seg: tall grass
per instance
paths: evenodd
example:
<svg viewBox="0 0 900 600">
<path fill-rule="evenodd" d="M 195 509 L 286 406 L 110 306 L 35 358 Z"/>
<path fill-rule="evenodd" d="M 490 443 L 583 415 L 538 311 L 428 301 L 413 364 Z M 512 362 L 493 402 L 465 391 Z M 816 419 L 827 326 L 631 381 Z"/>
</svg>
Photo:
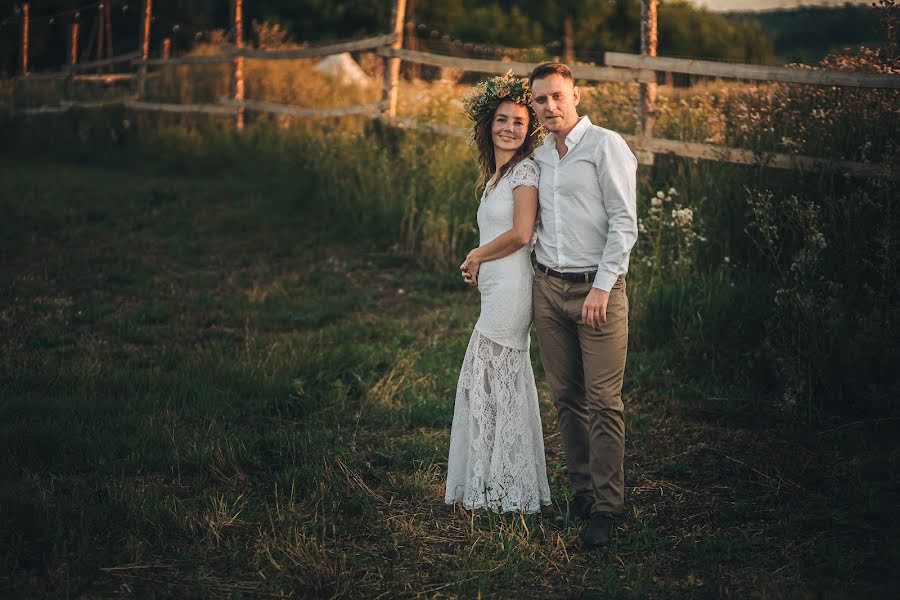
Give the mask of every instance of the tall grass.
<svg viewBox="0 0 900 600">
<path fill-rule="evenodd" d="M 890 171 L 881 179 L 863 180 L 825 169 L 817 173 L 801 173 L 659 156 L 654 167 L 640 169 L 638 201 L 643 232 L 634 251 L 630 277 L 634 348 L 667 350 L 679 367 L 713 388 L 751 389 L 753 395 L 794 417 L 812 418 L 820 411 L 881 415 L 893 412 L 898 382 L 891 366 L 898 358 L 896 299 L 898 220 Z M 256 178 L 265 173 L 299 174 L 310 183 L 299 200 L 312 217 L 326 223 L 334 236 L 365 240 L 413 258 L 420 267 L 452 275 L 462 256 L 477 240 L 474 218 L 477 200 L 475 158 L 462 140 L 359 118 L 311 121 L 253 116 L 246 130 L 237 136 L 222 117 L 192 118 L 111 110 L 7 119 L 2 125 L 17 152 L 47 155 L 47 139 L 56 140 L 51 152 L 79 160 L 144 161 L 162 170 L 211 172 L 236 169 Z M 848 90 L 773 84 L 765 86 L 706 85 L 694 92 L 672 91 L 660 94 L 656 134 L 693 141 L 712 141 L 766 152 L 790 151 L 883 163 L 896 169 L 900 114 L 896 90 Z M 248 87 L 258 98 L 307 106 L 340 105 L 371 100 L 372 90 L 355 95 L 312 71 L 310 62 L 249 61 Z M 628 133 L 634 127 L 635 86 L 609 84 L 585 88 L 583 109 L 598 124 Z M 401 110 L 424 119 L 459 122 L 457 85 L 445 82 L 403 84 Z M 178 101 L 213 101 L 227 86 L 225 66 L 193 71 L 188 92 Z M 150 89 L 161 100 L 178 89 L 185 77 L 163 72 Z"/>
</svg>

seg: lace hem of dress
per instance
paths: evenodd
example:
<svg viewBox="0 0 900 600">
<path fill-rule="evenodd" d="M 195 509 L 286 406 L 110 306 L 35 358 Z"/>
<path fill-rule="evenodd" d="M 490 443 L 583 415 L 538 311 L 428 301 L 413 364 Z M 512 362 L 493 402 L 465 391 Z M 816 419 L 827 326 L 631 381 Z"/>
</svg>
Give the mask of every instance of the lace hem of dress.
<svg viewBox="0 0 900 600">
<path fill-rule="evenodd" d="M 463 363 L 458 384 L 448 463 L 448 474 L 445 502 L 449 504 L 459 502 L 467 509 L 487 508 L 499 512 L 516 512 L 535 513 L 551 503 L 546 473 L 544 450 L 536 388 L 528 352 L 499 345 L 475 329 L 470 340 Z"/>
</svg>

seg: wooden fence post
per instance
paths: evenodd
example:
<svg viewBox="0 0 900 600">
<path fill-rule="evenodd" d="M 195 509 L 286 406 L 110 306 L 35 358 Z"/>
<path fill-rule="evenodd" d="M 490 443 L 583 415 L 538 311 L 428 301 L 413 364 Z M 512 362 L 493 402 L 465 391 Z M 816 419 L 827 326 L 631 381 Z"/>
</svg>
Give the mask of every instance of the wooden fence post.
<svg viewBox="0 0 900 600">
<path fill-rule="evenodd" d="M 70 28 L 70 44 L 68 61 L 70 69 L 65 82 L 65 94 L 71 99 L 73 96 L 74 87 L 75 65 L 77 64 L 78 52 L 79 16 L 79 12 L 74 12 L 73 19 Z"/>
<path fill-rule="evenodd" d="M 641 11 L 641 54 L 645 56 L 657 56 L 657 16 L 658 0 L 642 0 Z M 652 137 L 655 115 L 656 83 L 640 83 L 639 124 L 639 134 L 645 137 Z"/>
<path fill-rule="evenodd" d="M 162 52 L 162 59 L 166 60 L 170 59 L 171 53 L 171 38 L 167 37 L 163 39 Z"/>
<path fill-rule="evenodd" d="M 575 60 L 574 51 L 574 20 L 572 12 L 568 11 L 564 18 L 564 41 L 563 62 L 571 66 L 574 65 Z"/>
<path fill-rule="evenodd" d="M 232 62 L 232 97 L 235 102 L 240 103 L 236 109 L 234 123 L 236 130 L 241 131 L 244 125 L 244 108 L 242 105 L 244 98 L 244 57 L 239 55 L 235 55 Z M 234 36 L 233 43 L 235 48 L 239 49 L 243 48 L 242 16 L 242 0 L 234 0 Z"/>
<path fill-rule="evenodd" d="M 397 105 L 397 88 L 399 76 L 400 64 L 400 58 L 387 58 L 384 70 L 384 83 L 382 100 L 385 104 L 384 113 L 387 117 L 395 117 Z M 392 15 L 392 28 L 395 38 L 390 47 L 401 50 L 403 42 L 403 26 L 405 19 L 406 0 L 394 0 Z"/>
<path fill-rule="evenodd" d="M 102 5 L 104 12 L 104 23 L 106 35 L 106 51 L 108 58 L 112 58 L 114 55 L 111 26 L 111 0 L 105 0 Z"/>
<path fill-rule="evenodd" d="M 152 0 L 144 0 L 144 4 L 141 39 L 141 63 L 138 76 L 137 96 L 139 100 L 143 98 L 145 90 L 145 85 L 147 74 L 147 66 L 146 62 L 149 58 L 150 42 L 150 30 L 152 14 Z"/>
<path fill-rule="evenodd" d="M 403 45 L 406 49 L 415 51 L 419 49 L 416 34 L 416 0 L 407 0 L 405 15 L 406 20 L 405 25 L 405 31 Z M 401 73 L 405 72 L 407 78 L 414 80 L 420 79 L 420 64 L 412 62 L 407 62 L 401 70 Z"/>
<path fill-rule="evenodd" d="M 29 30 L 30 7 L 28 2 L 24 2 L 22 6 L 21 48 L 20 51 L 20 73 L 23 77 L 28 75 Z"/>
<path fill-rule="evenodd" d="M 104 48 L 105 22 L 104 4 L 101 2 L 97 7 L 97 13 L 96 18 L 98 37 L 97 37 L 96 60 L 101 60 L 103 57 Z"/>
<path fill-rule="evenodd" d="M 73 66 L 77 63 L 78 49 L 79 23 L 79 13 L 77 12 L 73 15 L 73 20 L 71 24 L 70 35 L 70 42 L 69 65 Z"/>
</svg>

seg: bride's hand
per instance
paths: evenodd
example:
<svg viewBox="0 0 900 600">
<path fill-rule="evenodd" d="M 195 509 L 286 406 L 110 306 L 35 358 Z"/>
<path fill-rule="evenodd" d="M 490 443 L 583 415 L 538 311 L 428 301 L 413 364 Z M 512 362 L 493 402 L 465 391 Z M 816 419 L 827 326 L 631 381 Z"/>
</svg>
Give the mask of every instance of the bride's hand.
<svg viewBox="0 0 900 600">
<path fill-rule="evenodd" d="M 460 266 L 461 273 L 465 282 L 466 283 L 473 286 L 477 286 L 478 274 L 480 263 L 473 256 L 474 249 L 473 251 L 469 253 L 464 261 Z"/>
<path fill-rule="evenodd" d="M 474 286 L 478 286 L 478 272 L 479 268 L 477 263 L 474 266 L 468 269 L 463 269 L 462 272 L 464 281 L 468 284 Z"/>
</svg>

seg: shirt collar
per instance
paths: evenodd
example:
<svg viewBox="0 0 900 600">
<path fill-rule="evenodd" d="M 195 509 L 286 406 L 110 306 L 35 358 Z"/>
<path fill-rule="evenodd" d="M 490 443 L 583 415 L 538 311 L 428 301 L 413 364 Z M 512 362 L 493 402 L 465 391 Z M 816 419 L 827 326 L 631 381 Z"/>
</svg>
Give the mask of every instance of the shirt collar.
<svg viewBox="0 0 900 600">
<path fill-rule="evenodd" d="M 583 115 L 566 137 L 566 146 L 570 148 L 577 144 L 592 124 L 592 123 L 587 115 Z M 547 135 L 544 141 L 544 145 L 551 145 L 555 144 L 555 134 Z"/>
</svg>

